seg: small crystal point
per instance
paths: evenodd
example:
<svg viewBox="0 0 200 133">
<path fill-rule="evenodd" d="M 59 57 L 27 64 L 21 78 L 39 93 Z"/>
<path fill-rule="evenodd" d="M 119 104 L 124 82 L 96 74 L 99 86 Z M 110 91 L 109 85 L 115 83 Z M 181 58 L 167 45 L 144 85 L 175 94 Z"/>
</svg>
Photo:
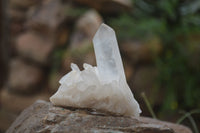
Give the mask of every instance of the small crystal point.
<svg viewBox="0 0 200 133">
<path fill-rule="evenodd" d="M 71 67 L 73 71 L 80 71 L 80 70 L 76 64 L 72 63 L 71 62 Z"/>
<path fill-rule="evenodd" d="M 124 70 L 120 54 L 116 37 L 114 30 L 105 24 L 101 24 L 100 28 L 99 28 L 94 37 L 93 40 L 94 47 L 98 70 L 100 75 L 105 81 L 109 81 L 116 80 L 122 78 L 125 82 L 126 80 Z"/>
</svg>

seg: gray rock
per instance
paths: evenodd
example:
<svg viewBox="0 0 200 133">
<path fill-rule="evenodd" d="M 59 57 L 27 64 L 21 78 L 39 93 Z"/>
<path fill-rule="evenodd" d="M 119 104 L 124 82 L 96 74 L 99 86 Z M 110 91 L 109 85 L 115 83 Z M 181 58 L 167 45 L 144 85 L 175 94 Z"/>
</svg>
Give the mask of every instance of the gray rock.
<svg viewBox="0 0 200 133">
<path fill-rule="evenodd" d="M 47 64 L 49 60 L 49 58 L 54 47 L 53 40 L 54 39 L 47 37 L 49 36 L 44 36 L 35 32 L 29 31 L 28 31 L 18 36 L 18 38 L 16 40 L 16 49 L 18 54 L 23 57 L 31 60 L 41 64 Z"/>
<path fill-rule="evenodd" d="M 26 133 L 47 133 L 45 132 L 52 133 L 77 133 L 81 132 L 90 133 L 108 133 L 112 132 L 121 133 L 128 133 L 132 132 L 141 133 L 192 133 L 190 129 L 180 125 L 170 123 L 143 117 L 135 118 L 125 117 L 119 116 L 115 116 L 102 113 L 89 109 L 80 109 L 70 108 L 54 107 L 51 103 L 43 101 L 37 101 L 31 106 L 23 111 L 20 115 L 10 127 L 7 131 L 7 133 L 21 132 Z"/>
<path fill-rule="evenodd" d="M 9 77 L 8 82 L 9 89 L 16 92 L 21 93 L 29 93 L 29 94 L 41 88 L 41 86 L 43 79 L 44 75 L 42 71 L 39 67 L 32 65 L 29 64 L 19 58 L 16 58 L 11 60 L 10 69 Z M 31 53 L 30 51 L 29 53 Z"/>
</svg>

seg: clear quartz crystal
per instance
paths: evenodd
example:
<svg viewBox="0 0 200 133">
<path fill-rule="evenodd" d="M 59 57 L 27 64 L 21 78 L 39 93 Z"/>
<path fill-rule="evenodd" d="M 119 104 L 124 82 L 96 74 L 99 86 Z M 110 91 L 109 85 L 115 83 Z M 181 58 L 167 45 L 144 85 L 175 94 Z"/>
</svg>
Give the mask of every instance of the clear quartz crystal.
<svg viewBox="0 0 200 133">
<path fill-rule="evenodd" d="M 132 93 L 126 81 L 124 70 L 116 38 L 114 30 L 108 26 L 104 24 L 102 24 L 95 35 L 93 41 L 97 63 L 97 67 L 94 67 L 88 64 L 83 64 L 84 70 L 81 72 L 76 64 L 71 64 L 72 71 L 67 74 L 60 79 L 59 83 L 61 84 L 57 92 L 51 97 L 50 96 L 50 100 L 54 105 L 63 106 L 69 106 L 81 108 L 92 108 L 121 115 L 130 116 L 138 116 L 141 112 L 139 105 L 134 98 Z"/>
<path fill-rule="evenodd" d="M 95 52 L 96 59 L 97 63 L 98 70 L 101 77 L 103 79 L 106 81 L 119 80 L 117 79 L 121 78 L 126 81 L 125 76 L 123 66 L 119 50 L 118 45 L 115 34 L 114 30 L 108 26 L 104 24 L 102 24 L 96 33 L 93 39 L 93 41 Z"/>
</svg>

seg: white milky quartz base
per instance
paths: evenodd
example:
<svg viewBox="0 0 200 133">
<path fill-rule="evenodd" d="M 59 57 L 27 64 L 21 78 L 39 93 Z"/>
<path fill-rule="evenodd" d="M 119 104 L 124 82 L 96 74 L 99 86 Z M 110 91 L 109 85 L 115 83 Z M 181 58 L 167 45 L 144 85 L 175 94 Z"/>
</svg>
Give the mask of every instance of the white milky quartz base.
<svg viewBox="0 0 200 133">
<path fill-rule="evenodd" d="M 76 64 L 71 64 L 72 71 L 67 74 L 60 79 L 59 83 L 61 84 L 57 92 L 51 97 L 50 96 L 50 101 L 55 105 L 62 106 L 66 106 L 82 108 L 91 108 L 113 113 L 120 115 L 131 116 L 138 116 L 141 112 L 139 105 L 134 98 L 132 93 L 126 81 L 124 70 L 119 50 L 114 30 L 108 26 L 104 24 L 102 24 L 95 35 L 93 41 L 97 63 L 97 67 L 94 67 L 88 64 L 83 64 L 84 70 L 81 72 Z"/>
</svg>

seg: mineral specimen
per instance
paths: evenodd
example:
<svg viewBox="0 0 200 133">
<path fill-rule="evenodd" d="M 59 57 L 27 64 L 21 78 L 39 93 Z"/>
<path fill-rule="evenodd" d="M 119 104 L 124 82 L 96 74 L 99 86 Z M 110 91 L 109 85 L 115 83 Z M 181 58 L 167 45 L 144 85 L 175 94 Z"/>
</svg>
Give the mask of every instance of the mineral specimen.
<svg viewBox="0 0 200 133">
<path fill-rule="evenodd" d="M 95 35 L 93 41 L 97 63 L 97 67 L 94 67 L 88 64 L 83 64 L 84 70 L 80 71 L 77 65 L 72 63 L 71 65 L 72 71 L 65 75 L 59 82 L 61 84 L 57 92 L 51 97 L 50 96 L 50 101 L 55 105 L 61 106 L 83 108 L 88 108 L 97 109 L 102 111 L 109 112 L 119 115 L 132 116 L 138 116 L 141 112 L 139 105 L 135 99 L 126 81 L 124 70 L 119 50 L 114 30 L 108 26 L 104 24 L 102 24 Z"/>
</svg>

